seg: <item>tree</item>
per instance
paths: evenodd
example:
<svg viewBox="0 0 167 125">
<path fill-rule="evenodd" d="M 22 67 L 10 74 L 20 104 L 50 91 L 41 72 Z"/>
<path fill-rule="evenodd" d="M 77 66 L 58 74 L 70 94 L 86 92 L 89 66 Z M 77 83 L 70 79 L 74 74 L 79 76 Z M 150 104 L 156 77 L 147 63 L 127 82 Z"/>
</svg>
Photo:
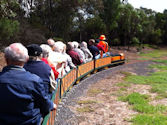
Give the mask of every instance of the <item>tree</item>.
<svg viewBox="0 0 167 125">
<path fill-rule="evenodd" d="M 17 6 L 18 8 L 19 6 L 16 0 L 10 1 L 5 0 L 1 0 L 0 3 L 0 39 L 1 43 L 5 45 L 6 44 L 9 42 L 8 40 L 15 35 L 16 35 L 19 30 L 19 23 L 16 19 L 17 14 L 16 13 L 15 11 L 17 10 Z"/>
<path fill-rule="evenodd" d="M 120 11 L 119 7 L 121 3 L 120 4 L 120 0 L 103 0 L 103 8 L 100 12 L 99 10 L 100 14 L 100 16 L 103 20 L 106 25 L 107 31 L 107 35 L 109 40 L 111 40 L 110 36 L 111 37 L 114 37 L 115 35 L 115 30 L 118 26 L 118 22 L 117 21 L 119 17 L 119 11 Z"/>
</svg>

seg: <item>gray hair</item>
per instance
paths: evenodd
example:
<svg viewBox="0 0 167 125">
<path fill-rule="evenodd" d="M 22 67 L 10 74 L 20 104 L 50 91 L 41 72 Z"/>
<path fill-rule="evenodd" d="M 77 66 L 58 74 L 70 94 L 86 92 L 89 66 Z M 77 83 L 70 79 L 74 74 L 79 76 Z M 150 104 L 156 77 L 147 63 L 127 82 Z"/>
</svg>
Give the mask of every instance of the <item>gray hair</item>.
<svg viewBox="0 0 167 125">
<path fill-rule="evenodd" d="M 14 43 L 12 44 L 7 47 L 6 46 L 4 53 L 5 51 L 5 58 L 11 60 L 11 61 L 26 62 L 29 57 L 28 54 L 28 50 L 20 43 Z"/>
<path fill-rule="evenodd" d="M 79 47 L 79 43 L 77 41 L 73 41 L 72 44 L 73 49 L 74 48 L 78 48 Z"/>
<path fill-rule="evenodd" d="M 87 48 L 87 44 L 84 40 L 80 45 L 81 47 L 86 48 Z"/>
<path fill-rule="evenodd" d="M 63 53 L 64 49 L 64 43 L 61 41 L 57 41 L 56 43 L 55 41 L 54 47 L 54 51 L 58 52 Z"/>
<path fill-rule="evenodd" d="M 52 52 L 52 50 L 50 46 L 46 44 L 41 44 L 40 46 L 42 49 L 42 57 L 46 58 L 47 57 L 48 57 L 50 52 Z"/>
</svg>

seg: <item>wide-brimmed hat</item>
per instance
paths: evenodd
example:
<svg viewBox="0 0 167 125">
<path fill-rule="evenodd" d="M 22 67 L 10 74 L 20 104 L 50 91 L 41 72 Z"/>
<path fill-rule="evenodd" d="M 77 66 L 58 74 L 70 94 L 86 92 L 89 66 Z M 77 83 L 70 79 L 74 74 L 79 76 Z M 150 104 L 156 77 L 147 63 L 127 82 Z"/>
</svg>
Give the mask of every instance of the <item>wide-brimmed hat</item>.
<svg viewBox="0 0 167 125">
<path fill-rule="evenodd" d="M 101 40 L 106 40 L 106 39 L 105 35 L 102 35 L 98 38 Z"/>
</svg>

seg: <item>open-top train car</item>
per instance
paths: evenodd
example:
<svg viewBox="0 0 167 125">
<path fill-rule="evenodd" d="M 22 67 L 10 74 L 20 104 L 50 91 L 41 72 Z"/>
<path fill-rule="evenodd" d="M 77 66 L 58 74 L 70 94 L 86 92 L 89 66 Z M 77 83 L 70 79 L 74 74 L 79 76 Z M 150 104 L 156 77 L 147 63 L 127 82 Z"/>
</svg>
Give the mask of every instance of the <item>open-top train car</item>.
<svg viewBox="0 0 167 125">
<path fill-rule="evenodd" d="M 77 68 L 73 69 L 71 69 L 69 73 L 66 74 L 66 75 L 59 79 L 59 81 L 57 85 L 57 87 L 52 98 L 52 100 L 57 106 L 61 99 L 70 89 L 75 84 L 79 84 L 79 80 L 83 78 L 89 74 L 91 73 L 95 73 L 99 70 L 104 69 L 107 67 L 118 65 L 125 63 L 125 57 L 123 53 L 119 53 L 121 54 L 118 54 L 95 60 L 93 60 L 91 61 L 77 66 Z M 56 110 L 52 110 L 44 119 L 42 125 L 53 125 L 55 124 Z"/>
</svg>

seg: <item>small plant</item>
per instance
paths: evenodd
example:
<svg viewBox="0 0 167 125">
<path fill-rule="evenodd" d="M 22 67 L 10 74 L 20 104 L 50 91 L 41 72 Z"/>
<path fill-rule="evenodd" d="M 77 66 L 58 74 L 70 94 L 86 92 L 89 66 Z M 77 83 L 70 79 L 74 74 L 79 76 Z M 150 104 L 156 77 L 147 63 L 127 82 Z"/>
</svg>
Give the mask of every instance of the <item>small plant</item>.
<svg viewBox="0 0 167 125">
<path fill-rule="evenodd" d="M 127 89 L 125 88 L 120 88 L 120 91 L 127 91 Z"/>
<path fill-rule="evenodd" d="M 76 103 L 81 104 L 90 104 L 97 103 L 97 101 L 91 100 L 81 100 Z"/>
<path fill-rule="evenodd" d="M 126 83 L 117 83 L 116 86 L 121 87 L 130 87 L 131 85 L 132 84 L 128 83 L 124 82 Z"/>
<path fill-rule="evenodd" d="M 95 89 L 92 89 L 88 90 L 88 94 L 94 96 L 92 95 L 96 95 L 103 92 L 102 91 L 102 90 L 94 88 Z"/>
<path fill-rule="evenodd" d="M 86 106 L 82 108 L 77 108 L 77 111 L 82 113 L 87 112 L 89 113 L 95 111 L 90 107 L 92 106 Z"/>
<path fill-rule="evenodd" d="M 123 71 L 120 72 L 120 73 L 126 76 L 132 76 L 132 73 Z"/>
</svg>

